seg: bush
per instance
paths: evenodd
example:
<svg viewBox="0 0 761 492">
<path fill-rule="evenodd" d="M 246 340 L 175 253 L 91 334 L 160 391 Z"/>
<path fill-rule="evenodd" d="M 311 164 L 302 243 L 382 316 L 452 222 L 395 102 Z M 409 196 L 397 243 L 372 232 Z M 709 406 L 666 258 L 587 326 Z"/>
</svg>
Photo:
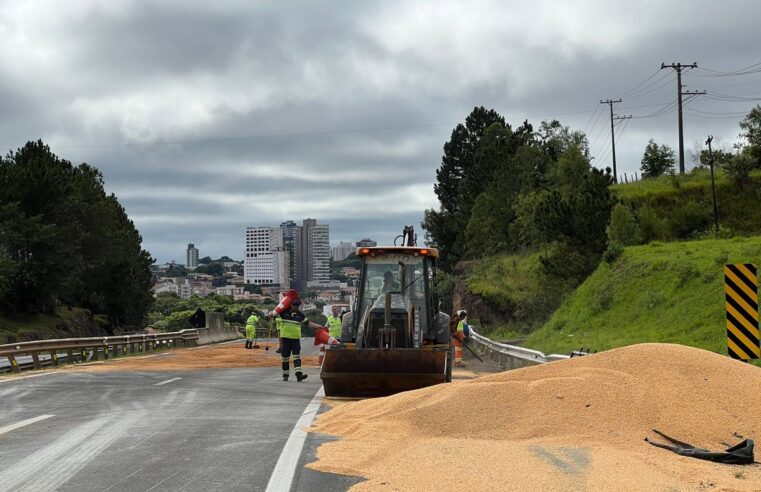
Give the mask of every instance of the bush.
<svg viewBox="0 0 761 492">
<path fill-rule="evenodd" d="M 640 240 L 640 231 L 632 213 L 627 206 L 619 203 L 614 206 L 611 215 L 611 219 L 607 231 L 609 242 L 617 242 L 623 245 L 632 245 L 637 244 Z"/>
<path fill-rule="evenodd" d="M 620 257 L 624 250 L 624 245 L 619 242 L 615 241 L 609 241 L 608 245 L 603 255 L 603 260 L 610 264 L 617 260 Z"/>
<path fill-rule="evenodd" d="M 643 243 L 648 243 L 652 241 L 661 239 L 662 240 L 668 238 L 668 226 L 665 220 L 658 218 L 658 217 L 654 209 L 648 205 L 643 205 L 638 211 L 637 216 L 639 224 L 639 228 L 640 238 Z"/>
<path fill-rule="evenodd" d="M 742 185 L 749 181 L 750 171 L 756 166 L 748 152 L 742 152 L 730 161 L 724 166 L 724 170 L 729 177 L 735 184 Z"/>
</svg>

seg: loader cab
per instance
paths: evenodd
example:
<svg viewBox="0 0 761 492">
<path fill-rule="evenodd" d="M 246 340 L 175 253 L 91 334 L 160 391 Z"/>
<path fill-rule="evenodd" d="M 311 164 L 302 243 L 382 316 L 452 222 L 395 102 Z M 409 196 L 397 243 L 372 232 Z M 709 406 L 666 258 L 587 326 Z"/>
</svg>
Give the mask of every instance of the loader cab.
<svg viewBox="0 0 761 492">
<path fill-rule="evenodd" d="M 424 345 L 437 342 L 438 335 L 437 301 L 433 287 L 435 272 L 435 263 L 438 253 L 435 249 L 408 247 L 384 247 L 380 248 L 358 248 L 357 255 L 362 259 L 360 282 L 352 318 L 352 336 L 358 348 L 419 348 Z M 386 324 L 386 307 L 390 307 L 390 325 L 394 332 L 394 340 L 390 342 L 379 335 Z"/>
</svg>

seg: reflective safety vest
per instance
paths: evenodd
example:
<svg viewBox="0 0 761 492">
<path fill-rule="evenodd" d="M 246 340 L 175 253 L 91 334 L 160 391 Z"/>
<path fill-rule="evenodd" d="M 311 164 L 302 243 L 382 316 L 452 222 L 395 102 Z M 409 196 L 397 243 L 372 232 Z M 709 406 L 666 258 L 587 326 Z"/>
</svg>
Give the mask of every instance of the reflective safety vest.
<svg viewBox="0 0 761 492">
<path fill-rule="evenodd" d="M 458 323 L 457 327 L 457 331 L 460 332 L 464 332 L 464 323 L 461 319 Z"/>
<path fill-rule="evenodd" d="M 327 322 L 329 326 L 329 335 L 335 338 L 340 338 L 342 329 L 342 322 L 340 317 L 335 317 L 331 315 L 327 317 Z"/>
<path fill-rule="evenodd" d="M 302 322 L 297 321 L 288 319 L 279 318 L 277 323 L 281 338 L 297 339 L 301 339 L 301 328 Z"/>
<path fill-rule="evenodd" d="M 248 326 L 252 326 L 255 327 L 259 320 L 260 319 L 256 316 L 252 314 L 247 320 L 246 323 L 248 329 Z"/>
</svg>

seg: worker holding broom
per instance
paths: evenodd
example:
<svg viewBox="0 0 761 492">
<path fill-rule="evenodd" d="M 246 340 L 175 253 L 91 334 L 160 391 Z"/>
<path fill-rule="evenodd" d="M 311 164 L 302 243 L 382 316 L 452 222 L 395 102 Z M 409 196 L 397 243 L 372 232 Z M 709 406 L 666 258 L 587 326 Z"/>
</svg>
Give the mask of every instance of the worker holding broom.
<svg viewBox="0 0 761 492">
<path fill-rule="evenodd" d="M 254 342 L 256 335 L 256 327 L 259 319 L 253 311 L 252 311 L 246 322 L 246 340 L 245 349 L 254 349 Z"/>
</svg>

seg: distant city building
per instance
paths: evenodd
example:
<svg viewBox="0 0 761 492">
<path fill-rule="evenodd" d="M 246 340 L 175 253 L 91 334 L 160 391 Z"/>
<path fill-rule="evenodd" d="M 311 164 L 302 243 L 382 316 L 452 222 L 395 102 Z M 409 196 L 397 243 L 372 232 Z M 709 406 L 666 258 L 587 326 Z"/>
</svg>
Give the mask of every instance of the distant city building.
<svg viewBox="0 0 761 492">
<path fill-rule="evenodd" d="M 280 228 L 264 227 L 248 227 L 246 230 L 244 264 L 244 282 L 262 285 L 277 284 L 285 288 L 289 287 L 289 254 L 283 244 L 283 236 Z"/>
<path fill-rule="evenodd" d="M 191 243 L 187 245 L 186 258 L 186 268 L 191 270 L 198 267 L 199 253 L 199 249 L 195 248 L 194 244 Z"/>
<path fill-rule="evenodd" d="M 330 278 L 330 264 L 331 250 L 329 242 L 329 224 L 318 224 L 316 219 L 304 219 L 301 226 L 296 227 L 294 240 L 296 256 L 294 279 L 301 283 L 312 282 L 328 282 Z"/>
<path fill-rule="evenodd" d="M 365 247 L 377 247 L 377 242 L 370 239 L 364 238 L 366 239 L 362 239 L 356 243 L 356 247 L 358 248 Z"/>
<path fill-rule="evenodd" d="M 343 260 L 351 254 L 355 252 L 355 247 L 353 243 L 340 241 L 338 245 L 333 248 L 333 257 L 332 255 L 334 261 L 339 261 Z"/>
<path fill-rule="evenodd" d="M 281 222 L 280 229 L 282 233 L 283 245 L 284 249 L 289 252 L 289 280 L 294 280 L 296 273 L 296 254 L 297 256 L 296 238 L 297 230 L 299 226 L 292 220 Z"/>
</svg>

